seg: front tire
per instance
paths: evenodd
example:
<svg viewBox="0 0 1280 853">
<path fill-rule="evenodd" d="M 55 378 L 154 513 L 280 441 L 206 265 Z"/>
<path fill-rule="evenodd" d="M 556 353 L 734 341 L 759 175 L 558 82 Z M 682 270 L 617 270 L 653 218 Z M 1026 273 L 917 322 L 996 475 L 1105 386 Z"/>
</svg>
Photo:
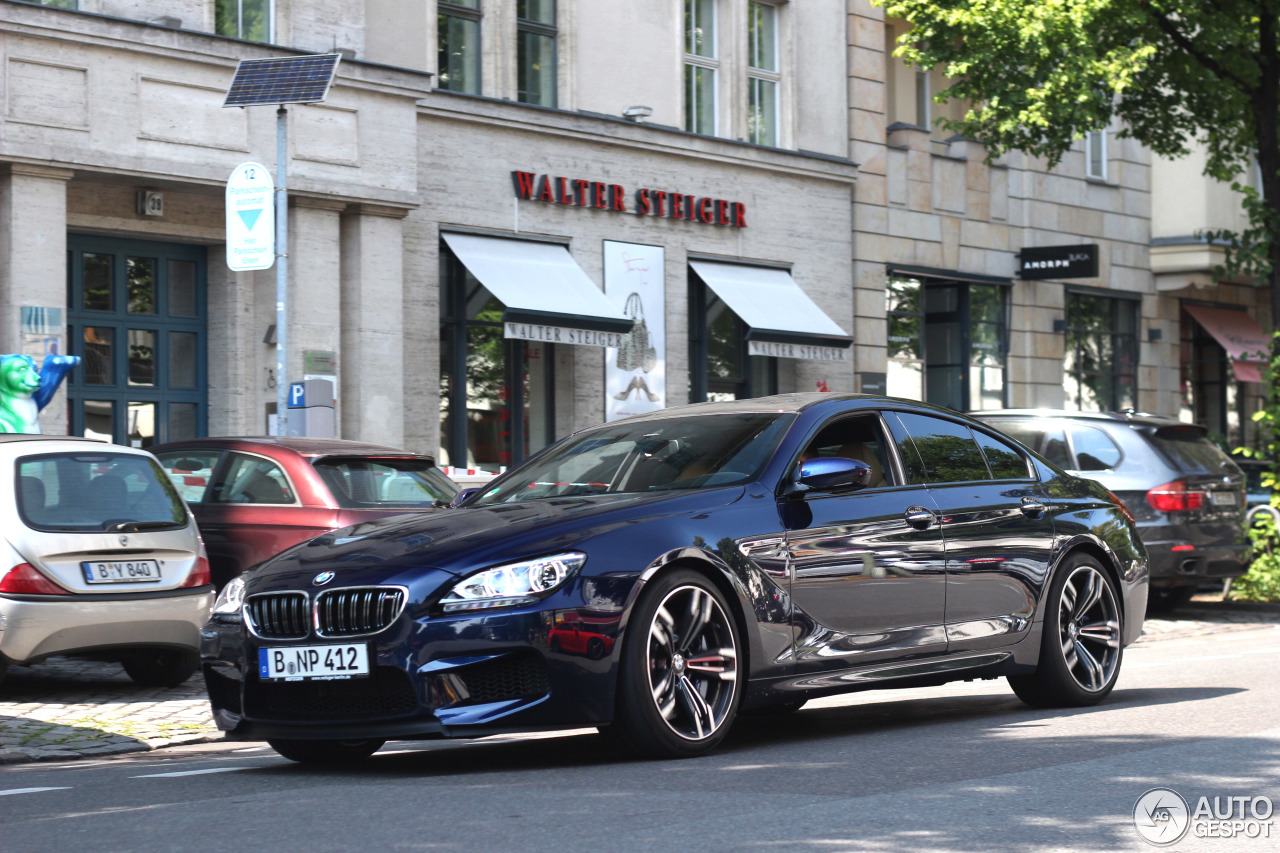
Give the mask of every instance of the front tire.
<svg viewBox="0 0 1280 853">
<path fill-rule="evenodd" d="M 329 740 L 308 740 L 268 739 L 268 744 L 282 756 L 296 762 L 310 764 L 346 764 L 364 760 L 377 751 L 386 741 L 382 739 L 372 739 L 345 741 Z"/>
<path fill-rule="evenodd" d="M 740 704 L 742 675 L 739 665 L 740 637 L 725 596 L 704 576 L 693 571 L 679 570 L 659 577 L 646 589 L 632 616 L 622 652 L 615 720 L 607 732 L 627 752 L 644 758 L 681 758 L 704 754 L 718 745 L 725 737 Z"/>
<path fill-rule="evenodd" d="M 121 661 L 124 670 L 134 682 L 142 686 L 171 688 L 180 685 L 189 679 L 199 667 L 199 657 L 196 652 L 161 648 L 156 648 L 131 653 Z"/>
<path fill-rule="evenodd" d="M 1067 558 L 1050 587 L 1037 670 L 1029 675 L 1010 676 L 1008 680 L 1018 697 L 1032 707 L 1066 707 L 1094 705 L 1102 701 L 1111 691 L 1118 677 L 1122 656 L 1122 618 L 1115 584 L 1097 560 L 1086 554 L 1077 554 Z"/>
</svg>

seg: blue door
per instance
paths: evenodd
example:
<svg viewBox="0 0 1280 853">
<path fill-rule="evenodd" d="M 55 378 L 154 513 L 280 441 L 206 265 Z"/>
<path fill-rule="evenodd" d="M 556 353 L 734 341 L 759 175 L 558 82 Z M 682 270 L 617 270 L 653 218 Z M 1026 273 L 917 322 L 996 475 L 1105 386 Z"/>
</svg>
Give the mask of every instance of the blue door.
<svg viewBox="0 0 1280 853">
<path fill-rule="evenodd" d="M 206 435 L 207 373 L 205 309 L 206 257 L 205 247 L 69 234 L 68 239 L 68 349 L 83 360 L 67 381 L 71 434 L 97 437 L 136 447 Z"/>
</svg>

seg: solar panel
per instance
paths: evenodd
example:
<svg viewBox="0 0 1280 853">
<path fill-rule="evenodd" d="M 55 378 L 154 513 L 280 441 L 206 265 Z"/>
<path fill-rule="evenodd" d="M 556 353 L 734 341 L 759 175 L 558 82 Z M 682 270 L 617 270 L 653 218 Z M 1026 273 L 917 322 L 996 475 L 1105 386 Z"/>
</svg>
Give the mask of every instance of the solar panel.
<svg viewBox="0 0 1280 853">
<path fill-rule="evenodd" d="M 257 105 L 276 105 L 292 103 L 317 103 L 324 102 L 341 57 L 339 53 L 332 54 L 241 60 L 224 102 L 223 107 L 243 107 Z"/>
</svg>

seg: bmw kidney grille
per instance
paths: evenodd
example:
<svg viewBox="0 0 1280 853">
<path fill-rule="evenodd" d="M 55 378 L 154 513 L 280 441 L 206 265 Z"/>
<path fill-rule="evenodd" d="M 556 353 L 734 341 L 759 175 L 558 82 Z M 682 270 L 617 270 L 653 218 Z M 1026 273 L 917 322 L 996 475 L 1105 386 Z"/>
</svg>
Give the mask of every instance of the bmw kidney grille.
<svg viewBox="0 0 1280 853">
<path fill-rule="evenodd" d="M 246 605 L 246 612 L 252 632 L 263 639 L 296 640 L 308 637 L 313 627 L 317 636 L 329 638 L 352 637 L 377 633 L 390 626 L 400 615 L 406 604 L 406 590 L 395 587 L 353 587 L 323 591 L 315 598 L 314 608 L 309 608 L 308 594 L 296 591 L 264 593 L 250 597 Z"/>
</svg>

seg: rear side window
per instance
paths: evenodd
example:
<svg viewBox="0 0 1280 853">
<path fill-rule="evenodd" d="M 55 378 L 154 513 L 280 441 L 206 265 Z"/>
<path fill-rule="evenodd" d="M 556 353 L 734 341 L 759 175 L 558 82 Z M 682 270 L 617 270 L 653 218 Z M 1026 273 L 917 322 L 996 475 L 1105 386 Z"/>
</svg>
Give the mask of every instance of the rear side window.
<svg viewBox="0 0 1280 853">
<path fill-rule="evenodd" d="M 898 416 L 909 433 L 924 466 L 926 482 L 937 484 L 981 480 L 987 480 L 991 478 L 982 452 L 969 429 L 962 424 L 926 416 L 899 412 Z"/>
<path fill-rule="evenodd" d="M 1086 471 L 1112 470 L 1121 460 L 1122 454 L 1119 448 L 1106 432 L 1095 427 L 1073 424 L 1071 428 L 1071 440 L 1077 463 L 1073 470 Z"/>
<path fill-rule="evenodd" d="M 345 508 L 416 507 L 427 508 L 450 502 L 458 488 L 446 477 L 425 460 L 411 459 L 374 459 L 359 457 L 330 457 L 315 460 L 313 464 L 340 506 Z"/>
<path fill-rule="evenodd" d="M 987 422 L 998 429 L 1039 454 L 1048 461 L 1060 467 L 1068 469 L 1074 467 L 1070 458 L 1063 422 L 1041 419 L 1029 420 L 991 420 Z"/>
<path fill-rule="evenodd" d="M 994 479 L 1028 479 L 1031 475 L 1027 460 L 1023 453 L 1002 441 L 977 430 L 973 430 L 973 435 L 983 452 Z"/>
<path fill-rule="evenodd" d="M 1150 435 L 1150 443 L 1167 462 L 1183 473 L 1207 474 L 1220 472 L 1224 467 L 1230 467 L 1230 459 L 1223 451 L 1205 437 L 1205 433 L 1196 427 L 1163 427 L 1156 430 Z"/>
<path fill-rule="evenodd" d="M 189 503 L 202 503 L 213 472 L 222 455 L 220 451 L 190 451 L 175 451 L 158 454 L 161 466 L 182 498 Z"/>
<path fill-rule="evenodd" d="M 177 529 L 187 524 L 186 507 L 158 465 L 151 458 L 115 453 L 63 453 L 27 457 L 17 462 L 16 500 L 19 511 L 25 522 L 34 529 L 49 531 L 89 532 L 122 529 L 125 525 L 138 524 L 150 529 Z"/>
<path fill-rule="evenodd" d="M 234 453 L 218 482 L 214 484 L 209 500 L 215 503 L 288 504 L 294 503 L 294 494 L 287 477 L 278 464 L 266 458 Z"/>
</svg>

